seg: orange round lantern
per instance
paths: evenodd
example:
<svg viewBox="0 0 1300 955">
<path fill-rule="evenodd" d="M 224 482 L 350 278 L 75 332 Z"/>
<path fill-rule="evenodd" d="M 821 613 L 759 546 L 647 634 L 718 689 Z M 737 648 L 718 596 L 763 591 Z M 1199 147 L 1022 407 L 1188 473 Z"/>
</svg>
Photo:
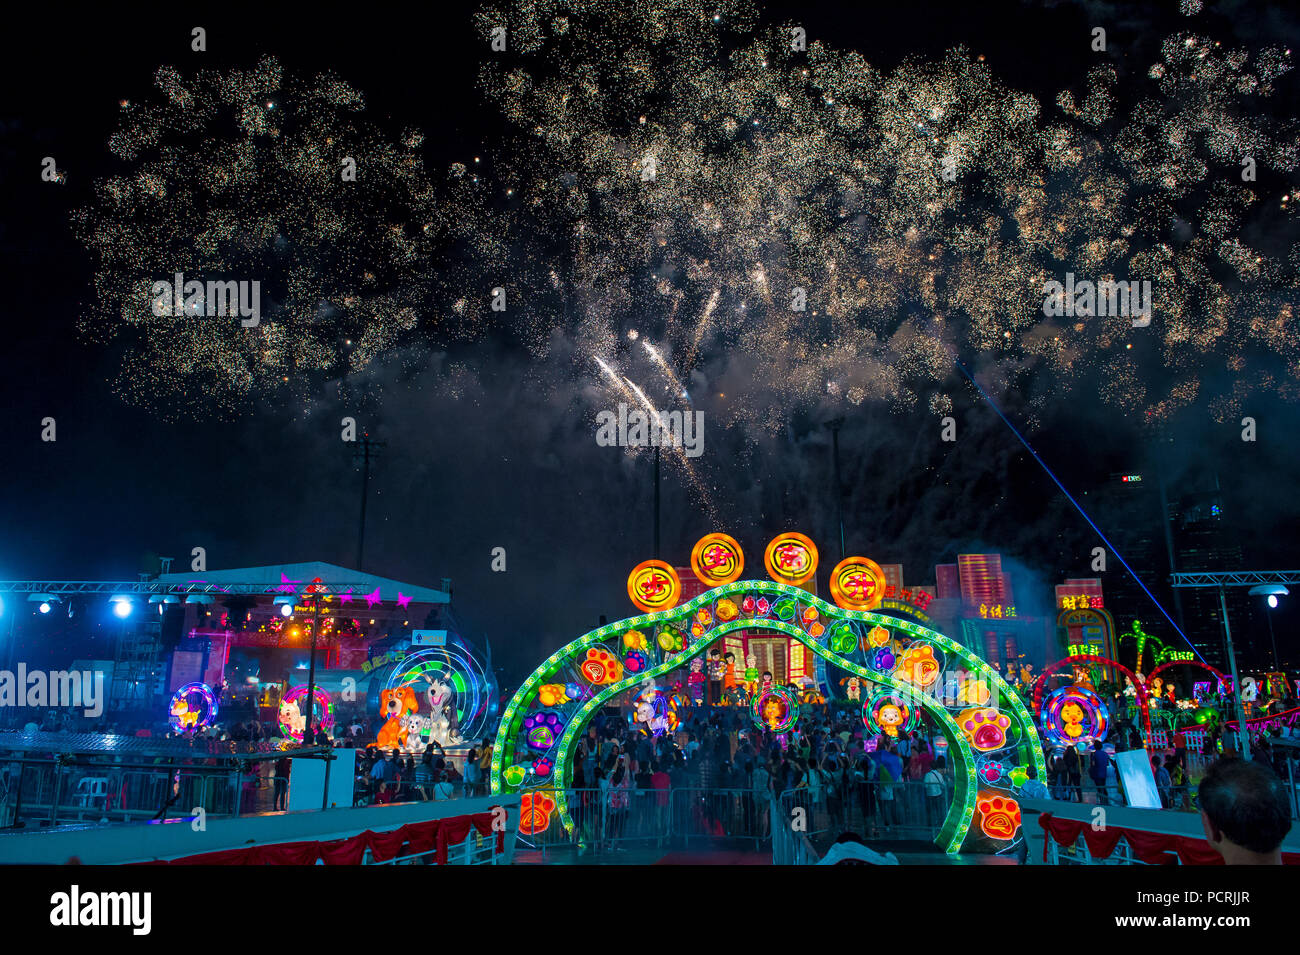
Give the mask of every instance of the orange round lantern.
<svg viewBox="0 0 1300 955">
<path fill-rule="evenodd" d="M 711 533 L 701 538 L 693 548 L 691 556 L 692 570 L 700 581 L 710 588 L 733 582 L 741 577 L 744 567 L 744 558 L 742 549 L 735 539 L 724 533 Z"/>
<path fill-rule="evenodd" d="M 882 568 L 872 560 L 861 557 L 848 557 L 835 566 L 830 577 L 830 592 L 835 603 L 845 609 L 857 611 L 869 611 L 879 606 L 885 594 L 886 583 Z"/>
<path fill-rule="evenodd" d="M 681 582 L 674 568 L 665 562 L 657 560 L 647 560 L 637 565 L 628 577 L 628 593 L 631 600 L 639 609 L 651 613 L 668 609 L 676 605 L 681 596 Z"/>
<path fill-rule="evenodd" d="M 818 561 L 818 553 L 815 544 L 806 536 L 796 532 L 786 532 L 775 537 L 767 546 L 764 557 L 767 571 L 770 577 L 778 582 L 796 586 L 804 583 L 815 575 Z"/>
</svg>

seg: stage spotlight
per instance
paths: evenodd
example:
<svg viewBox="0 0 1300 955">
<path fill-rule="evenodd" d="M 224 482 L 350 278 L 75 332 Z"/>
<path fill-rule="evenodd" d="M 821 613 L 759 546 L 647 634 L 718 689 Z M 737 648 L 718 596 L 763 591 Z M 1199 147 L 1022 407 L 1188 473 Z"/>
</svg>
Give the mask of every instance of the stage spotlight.
<svg viewBox="0 0 1300 955">
<path fill-rule="evenodd" d="M 39 612 L 43 614 L 48 614 L 51 609 L 51 605 L 47 602 L 42 602 L 39 606 Z"/>
<path fill-rule="evenodd" d="M 1277 595 L 1271 593 L 1268 597 L 1268 604 L 1270 608 L 1276 608 L 1278 605 L 1278 600 Z"/>
<path fill-rule="evenodd" d="M 131 614 L 132 608 L 130 601 L 122 599 L 113 601 L 113 611 L 116 616 L 120 618 L 125 618 Z"/>
<path fill-rule="evenodd" d="M 288 617 L 293 614 L 293 606 L 287 603 L 281 605 L 280 610 L 281 616 Z"/>
</svg>

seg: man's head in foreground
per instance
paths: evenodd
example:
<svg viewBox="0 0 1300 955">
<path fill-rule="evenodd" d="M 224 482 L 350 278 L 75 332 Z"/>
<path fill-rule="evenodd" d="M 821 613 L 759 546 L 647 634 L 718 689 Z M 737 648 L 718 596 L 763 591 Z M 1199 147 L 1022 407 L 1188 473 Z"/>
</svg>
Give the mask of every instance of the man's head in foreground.
<svg viewBox="0 0 1300 955">
<path fill-rule="evenodd" d="M 1229 865 L 1256 864 L 1281 865 L 1281 842 L 1291 828 L 1290 806 L 1283 784 L 1266 764 L 1232 758 L 1220 760 L 1212 765 L 1199 785 L 1198 794 L 1203 826 L 1207 839 Z"/>
</svg>

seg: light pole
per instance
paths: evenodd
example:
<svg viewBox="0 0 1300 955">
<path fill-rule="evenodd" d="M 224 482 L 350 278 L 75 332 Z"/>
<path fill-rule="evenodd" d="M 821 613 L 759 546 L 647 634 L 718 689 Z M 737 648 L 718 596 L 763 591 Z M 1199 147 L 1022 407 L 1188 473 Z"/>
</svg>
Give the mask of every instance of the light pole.
<svg viewBox="0 0 1300 955">
<path fill-rule="evenodd" d="M 1278 601 L 1278 597 L 1288 595 L 1289 591 L 1285 586 L 1278 584 L 1265 584 L 1253 587 L 1249 591 L 1250 596 L 1265 596 L 1267 600 L 1266 618 L 1268 623 L 1274 671 L 1280 671 L 1281 668 L 1277 652 L 1274 631 L 1271 616 L 1272 609 L 1276 608 Z"/>
<path fill-rule="evenodd" d="M 1237 670 L 1224 589 L 1229 586 L 1246 586 L 1252 588 L 1250 592 L 1273 596 L 1287 592 L 1286 584 L 1300 584 L 1300 570 L 1281 571 L 1204 571 L 1177 572 L 1169 575 L 1173 588 L 1205 588 L 1214 587 L 1218 589 L 1227 649 L 1233 684 L 1232 691 L 1238 716 L 1237 722 L 1238 752 L 1243 760 L 1250 760 L 1249 739 Z"/>
<path fill-rule="evenodd" d="M 1244 760 L 1250 760 L 1249 732 L 1246 725 L 1246 717 L 1241 697 L 1241 685 L 1238 675 L 1229 621 L 1224 586 L 1219 586 L 1218 590 L 1233 688 L 1234 702 L 1238 717 L 1237 721 L 1238 755 Z"/>
</svg>

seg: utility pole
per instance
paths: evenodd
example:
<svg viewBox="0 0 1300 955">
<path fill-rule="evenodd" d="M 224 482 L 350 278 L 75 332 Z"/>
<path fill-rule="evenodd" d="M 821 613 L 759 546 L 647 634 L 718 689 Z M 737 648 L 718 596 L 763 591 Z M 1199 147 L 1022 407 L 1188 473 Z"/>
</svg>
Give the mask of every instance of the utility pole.
<svg viewBox="0 0 1300 955">
<path fill-rule="evenodd" d="M 1236 665 L 1234 648 L 1230 628 L 1224 587 L 1220 584 L 1218 591 L 1224 627 L 1230 671 L 1233 685 L 1232 689 L 1238 717 L 1237 722 L 1238 756 L 1247 761 L 1251 759 L 1249 731 L 1247 727 L 1245 709 L 1241 697 L 1241 686 Z"/>
<path fill-rule="evenodd" d="M 362 465 L 363 474 L 356 565 L 357 571 L 363 571 L 364 541 L 368 486 L 372 461 L 378 458 L 386 447 L 386 442 L 372 441 L 367 433 L 364 433 L 360 446 L 354 452 L 354 462 Z"/>
</svg>

